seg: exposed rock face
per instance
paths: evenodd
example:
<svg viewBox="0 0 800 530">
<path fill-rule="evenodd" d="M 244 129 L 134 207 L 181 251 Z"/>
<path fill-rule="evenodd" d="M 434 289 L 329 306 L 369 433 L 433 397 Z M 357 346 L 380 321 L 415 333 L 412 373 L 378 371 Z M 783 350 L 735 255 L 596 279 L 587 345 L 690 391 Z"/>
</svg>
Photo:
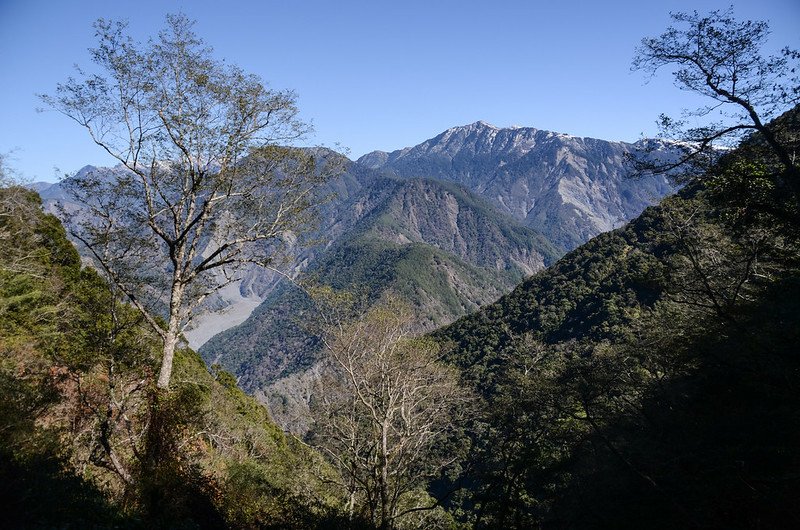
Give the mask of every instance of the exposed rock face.
<svg viewBox="0 0 800 530">
<path fill-rule="evenodd" d="M 502 271 L 518 271 L 522 277 L 532 274 L 557 257 L 558 251 L 540 234 L 523 226 L 460 186 L 428 179 L 411 179 L 404 181 L 379 180 L 373 186 L 382 190 L 383 197 L 358 228 L 371 233 L 373 237 L 398 244 L 424 243 L 451 254 L 475 266 Z"/>
<path fill-rule="evenodd" d="M 637 149 L 637 144 L 576 137 L 532 128 L 497 128 L 482 121 L 470 125 L 452 128 L 416 146 L 388 153 L 377 151 L 360 157 L 358 163 L 375 170 L 405 178 L 420 177 L 457 182 L 489 200 L 499 208 L 539 231 L 564 250 L 573 248 L 600 233 L 616 227 L 639 214 L 645 207 L 675 190 L 664 176 L 633 180 L 629 178 L 630 170 L 625 161 L 625 154 Z"/>
</svg>

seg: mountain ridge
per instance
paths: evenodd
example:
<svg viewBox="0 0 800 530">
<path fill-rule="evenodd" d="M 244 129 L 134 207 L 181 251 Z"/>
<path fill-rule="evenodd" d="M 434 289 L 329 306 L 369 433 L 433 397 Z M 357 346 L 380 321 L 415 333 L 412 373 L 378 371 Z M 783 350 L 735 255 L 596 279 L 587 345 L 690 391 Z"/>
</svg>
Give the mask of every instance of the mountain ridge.
<svg viewBox="0 0 800 530">
<path fill-rule="evenodd" d="M 555 260 L 560 253 L 535 231 L 494 210 L 492 206 L 455 184 L 421 179 L 378 179 L 349 204 L 348 210 L 357 211 L 359 218 L 351 229 L 322 253 L 307 272 L 315 281 L 338 289 L 368 289 L 375 298 L 386 289 L 397 290 L 416 305 L 423 330 L 449 322 L 495 299 L 527 276 Z M 262 355 L 267 365 L 280 367 L 266 371 L 258 370 L 260 382 L 249 377 L 242 382 L 251 392 L 261 383 L 285 374 L 286 362 L 266 359 L 276 356 L 298 359 L 306 357 L 304 352 L 287 352 L 285 344 L 268 342 L 285 330 L 291 336 L 302 333 L 285 320 L 309 309 L 301 293 L 287 285 L 267 299 L 264 306 L 257 309 L 247 321 L 210 340 L 199 350 L 209 362 L 219 362 L 238 376 L 251 371 L 243 363 L 226 359 L 225 352 L 237 351 L 235 358 L 257 359 Z M 442 211 L 449 208 L 454 217 L 451 224 L 434 222 Z M 313 339 L 296 337 L 289 342 L 301 343 L 301 351 L 314 346 Z M 309 362 L 298 360 L 300 366 L 306 366 Z M 253 329 L 244 330 L 245 323 Z"/>
<path fill-rule="evenodd" d="M 573 248 L 600 233 L 620 226 L 643 210 L 646 206 L 675 191 L 676 187 L 664 176 L 632 180 L 627 178 L 632 171 L 627 165 L 627 156 L 644 148 L 644 140 L 636 143 L 615 142 L 554 132 L 528 127 L 499 128 L 482 121 L 462 126 L 452 127 L 417 145 L 390 152 L 376 151 L 364 155 L 355 162 L 382 173 L 403 178 L 422 177 L 458 182 L 524 223 L 540 231 L 565 251 Z"/>
<path fill-rule="evenodd" d="M 496 300 L 524 279 L 552 263 L 566 250 L 626 220 L 673 188 L 658 181 L 625 180 L 624 156 L 630 145 L 522 127 L 502 128 L 481 121 L 451 128 L 420 144 L 389 153 L 375 152 L 344 163 L 344 171 L 320 191 L 320 196 L 333 196 L 320 207 L 320 224 L 308 248 L 300 249 L 286 270 L 291 278 L 307 271 L 335 289 L 369 288 L 378 294 L 392 288 L 410 300 L 418 314 L 422 331 L 441 326 Z M 314 364 L 315 340 L 290 320 L 308 309 L 307 304 L 282 276 L 269 271 L 248 270 L 240 282 L 219 293 L 185 334 L 191 345 L 200 349 L 207 363 L 219 363 L 235 374 L 251 393 Z M 43 190 L 48 202 L 58 199 L 57 186 Z M 104 170 L 89 165 L 77 173 Z"/>
</svg>

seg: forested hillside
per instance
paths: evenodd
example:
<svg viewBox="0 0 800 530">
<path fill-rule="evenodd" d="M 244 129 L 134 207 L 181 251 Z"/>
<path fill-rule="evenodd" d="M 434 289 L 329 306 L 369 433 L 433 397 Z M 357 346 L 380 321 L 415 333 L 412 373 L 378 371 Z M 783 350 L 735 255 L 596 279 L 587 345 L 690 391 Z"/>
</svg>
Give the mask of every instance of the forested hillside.
<svg viewBox="0 0 800 530">
<path fill-rule="evenodd" d="M 82 268 L 79 257 L 56 217 L 43 214 L 36 194 L 15 186 L 0 191 L 0 352 L 3 358 L 0 367 L 0 482 L 5 526 L 19 528 L 87 527 L 108 528 L 330 527 L 335 522 L 341 497 L 324 482 L 333 474 L 317 453 L 295 439 L 285 436 L 271 421 L 263 407 L 236 387 L 234 377 L 219 369 L 209 371 L 197 354 L 185 348 L 177 353 L 174 390 L 160 396 L 153 385 L 159 352 L 157 338 L 136 311 L 124 304 L 93 269 Z"/>
<path fill-rule="evenodd" d="M 680 193 L 649 209 L 625 227 L 592 239 L 490 306 L 434 334 L 438 340 L 453 345 L 448 357 L 485 396 L 485 425 L 471 435 L 477 448 L 471 463 L 477 466 L 464 501 L 477 527 L 608 527 L 612 528 L 739 527 L 793 527 L 800 519 L 795 500 L 800 492 L 800 463 L 795 447 L 800 435 L 797 388 L 800 381 L 800 249 L 797 196 L 786 189 L 793 169 L 784 167 L 758 134 Z M 783 147 L 797 148 L 797 109 L 771 126 Z"/>
<path fill-rule="evenodd" d="M 462 369 L 463 381 L 481 394 L 481 403 L 450 447 L 460 447 L 459 470 L 431 483 L 432 495 L 457 489 L 441 501 L 457 519 L 475 527 L 791 527 L 797 521 L 798 459 L 795 449 L 800 433 L 796 390 L 800 371 L 800 260 L 797 198 L 783 191 L 773 175 L 786 175 L 757 136 L 721 161 L 715 171 L 620 229 L 597 237 L 523 283 L 500 301 L 433 334 L 449 347 L 446 360 Z M 82 526 L 149 527 L 329 527 L 346 515 L 341 491 L 325 482 L 336 475 L 313 450 L 276 430 L 261 406 L 237 389 L 233 377 L 215 367 L 210 373 L 191 350 L 179 350 L 173 391 L 159 395 L 152 386 L 159 342 L 137 312 L 123 304 L 93 270 L 84 268 L 56 218 L 42 213 L 34 193 L 11 187 L 3 190 L 0 242 L 4 254 L 0 319 L 2 343 L 3 498 L 13 526 L 49 527 L 67 520 Z M 795 146 L 797 113 L 790 113 L 773 127 L 784 145 Z"/>
</svg>

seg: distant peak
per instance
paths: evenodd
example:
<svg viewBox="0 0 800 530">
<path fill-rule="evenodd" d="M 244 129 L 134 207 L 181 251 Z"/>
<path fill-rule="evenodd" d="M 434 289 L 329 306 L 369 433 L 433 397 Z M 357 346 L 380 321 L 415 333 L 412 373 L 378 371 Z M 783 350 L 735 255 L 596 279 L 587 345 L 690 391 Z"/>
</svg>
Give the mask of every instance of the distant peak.
<svg viewBox="0 0 800 530">
<path fill-rule="evenodd" d="M 482 128 L 499 129 L 499 128 L 490 123 L 487 122 L 483 120 L 480 120 L 466 126 L 464 127 L 471 128 Z"/>
<path fill-rule="evenodd" d="M 466 130 L 467 131 L 489 131 L 493 132 L 508 131 L 523 131 L 538 132 L 539 130 L 535 128 L 526 126 L 515 125 L 504 127 L 499 127 L 484 120 L 480 120 L 473 123 L 461 126 L 451 127 L 448 131 Z"/>
<path fill-rule="evenodd" d="M 496 132 L 502 129 L 482 120 L 480 120 L 469 124 L 451 127 L 441 134 L 446 135 L 458 132 L 481 132 L 485 131 L 490 132 Z"/>
</svg>

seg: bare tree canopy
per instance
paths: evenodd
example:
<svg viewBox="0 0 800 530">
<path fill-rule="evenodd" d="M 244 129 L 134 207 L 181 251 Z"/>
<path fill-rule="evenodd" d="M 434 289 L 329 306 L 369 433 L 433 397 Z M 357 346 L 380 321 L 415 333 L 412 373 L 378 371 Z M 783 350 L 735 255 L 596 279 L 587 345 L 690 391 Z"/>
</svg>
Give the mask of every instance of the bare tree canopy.
<svg viewBox="0 0 800 530">
<path fill-rule="evenodd" d="M 734 147 L 746 136 L 755 133 L 760 135 L 783 166 L 787 186 L 795 195 L 800 196 L 800 187 L 796 167 L 787 148 L 767 126 L 767 122 L 800 103 L 800 83 L 798 79 L 798 51 L 785 48 L 777 55 L 763 55 L 763 50 L 769 35 L 769 26 L 763 21 L 737 21 L 731 9 L 701 15 L 696 12 L 671 14 L 674 24 L 658 37 L 642 39 L 631 68 L 653 74 L 664 68 L 670 69 L 677 87 L 706 97 L 709 102 L 697 108 L 685 110 L 680 118 L 661 115 L 659 124 L 663 138 L 681 142 L 685 153 L 676 162 L 644 164 L 643 169 L 656 172 L 670 172 L 680 167 L 685 174 L 701 173 L 716 161 L 719 147 Z"/>
<path fill-rule="evenodd" d="M 316 444 L 339 469 L 344 482 L 341 486 L 348 492 L 350 517 L 364 517 L 378 528 L 396 528 L 399 522 L 411 514 L 430 513 L 438 504 L 421 491 L 426 482 L 455 460 L 452 450 L 442 451 L 441 443 L 458 428 L 467 411 L 468 395 L 461 387 L 455 370 L 439 363 L 440 347 L 430 339 L 413 336 L 414 322 L 409 308 L 395 296 L 387 296 L 370 309 L 345 319 L 340 306 L 324 312 L 327 326 L 322 335 L 331 369 L 315 408 L 316 424 L 313 437 Z M 342 303 L 342 295 L 328 292 L 328 299 Z"/>
<path fill-rule="evenodd" d="M 55 95 L 40 96 L 44 102 L 85 128 L 93 141 L 121 164 L 111 172 L 96 173 L 66 180 L 65 185 L 82 210 L 67 220 L 71 234 L 85 246 L 108 277 L 144 315 L 165 343 L 158 387 L 169 387 L 174 349 L 198 306 L 219 288 L 238 279 L 237 274 L 245 263 L 272 266 L 281 249 L 294 241 L 297 233 L 307 229 L 316 186 L 322 178 L 313 152 L 281 146 L 305 135 L 310 128 L 297 118 L 296 96 L 291 92 L 269 90 L 259 78 L 212 58 L 212 51 L 193 31 L 193 23 L 182 15 L 167 16 L 165 29 L 145 44 L 135 43 L 126 33 L 126 24 L 99 20 L 95 24 L 98 46 L 90 51 L 100 74 L 78 71 L 78 76 L 58 85 Z"/>
</svg>

